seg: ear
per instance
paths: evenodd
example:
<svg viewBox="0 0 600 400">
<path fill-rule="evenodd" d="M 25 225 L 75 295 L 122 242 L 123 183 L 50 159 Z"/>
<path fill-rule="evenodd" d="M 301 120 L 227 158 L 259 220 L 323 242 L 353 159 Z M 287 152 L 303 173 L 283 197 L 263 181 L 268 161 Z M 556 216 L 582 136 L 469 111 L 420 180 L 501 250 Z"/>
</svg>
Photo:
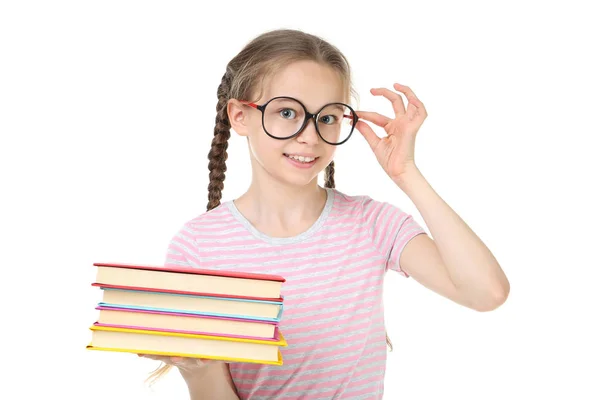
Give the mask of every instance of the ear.
<svg viewBox="0 0 600 400">
<path fill-rule="evenodd" d="M 248 112 L 250 111 L 250 107 L 243 104 L 239 101 L 235 99 L 230 99 L 227 104 L 227 112 L 230 124 L 232 128 L 238 135 L 243 136 L 248 136 L 249 132 L 248 124 L 249 120 Z"/>
</svg>

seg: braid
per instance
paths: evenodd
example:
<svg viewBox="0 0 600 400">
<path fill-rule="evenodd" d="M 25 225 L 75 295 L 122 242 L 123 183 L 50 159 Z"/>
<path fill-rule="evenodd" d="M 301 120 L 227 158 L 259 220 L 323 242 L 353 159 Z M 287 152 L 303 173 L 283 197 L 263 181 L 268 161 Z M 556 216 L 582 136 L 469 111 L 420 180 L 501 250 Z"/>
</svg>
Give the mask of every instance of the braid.
<svg viewBox="0 0 600 400">
<path fill-rule="evenodd" d="M 325 187 L 330 188 L 335 188 L 334 173 L 335 172 L 334 167 L 334 161 L 332 160 L 325 170 Z"/>
<path fill-rule="evenodd" d="M 230 82 L 228 72 L 223 77 L 217 91 L 218 102 L 216 108 L 217 114 L 215 120 L 214 136 L 212 140 L 212 144 L 208 156 L 209 162 L 208 167 L 209 171 L 208 199 L 207 210 L 208 211 L 220 205 L 225 178 L 228 142 L 231 127 L 227 113 L 227 101 L 229 97 Z"/>
</svg>

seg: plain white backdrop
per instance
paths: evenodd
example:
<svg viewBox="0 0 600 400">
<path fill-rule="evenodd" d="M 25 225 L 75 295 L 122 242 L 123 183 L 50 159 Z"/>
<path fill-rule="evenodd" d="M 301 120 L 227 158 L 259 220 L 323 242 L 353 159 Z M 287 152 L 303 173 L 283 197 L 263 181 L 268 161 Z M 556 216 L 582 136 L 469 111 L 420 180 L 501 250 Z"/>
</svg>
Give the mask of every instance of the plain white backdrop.
<svg viewBox="0 0 600 400">
<path fill-rule="evenodd" d="M 385 285 L 386 322 L 395 347 L 388 359 L 385 399 L 599 399 L 600 315 L 598 238 L 599 215 L 598 102 L 598 25 L 590 2 L 507 1 L 327 2 L 226 1 L 221 3 L 124 1 L 3 1 L 0 6 L 0 76 L 1 278 L 3 370 L 0 398 L 164 399 L 187 399 L 187 389 L 176 371 L 150 389 L 142 381 L 158 364 L 127 354 L 85 351 L 100 295 L 90 284 L 94 281 L 94 261 L 111 261 L 162 264 L 169 240 L 183 223 L 205 211 L 208 179 L 207 157 L 213 132 L 217 87 L 228 61 L 254 36 L 273 28 L 297 28 L 322 36 L 340 48 L 350 59 L 361 100 L 359 108 L 392 115 L 388 100 L 371 96 L 368 89 L 400 82 L 412 88 L 430 113 L 417 137 L 416 162 L 428 181 L 493 251 L 511 282 L 511 296 L 502 307 L 490 313 L 478 313 L 455 304 L 392 272 Z M 350 194 L 364 194 L 396 204 L 424 223 L 410 199 L 388 179 L 358 131 L 350 141 L 337 150 L 336 187 Z M 249 184 L 250 172 L 245 139 L 231 136 L 224 200 L 239 196 Z"/>
</svg>

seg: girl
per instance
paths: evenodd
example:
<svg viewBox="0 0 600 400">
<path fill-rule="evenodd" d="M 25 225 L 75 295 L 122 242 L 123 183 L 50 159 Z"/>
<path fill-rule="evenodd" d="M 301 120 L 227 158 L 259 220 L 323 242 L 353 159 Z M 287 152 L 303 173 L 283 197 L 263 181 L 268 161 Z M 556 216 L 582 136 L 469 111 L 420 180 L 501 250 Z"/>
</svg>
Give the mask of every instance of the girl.
<svg viewBox="0 0 600 400">
<path fill-rule="evenodd" d="M 210 179 L 207 212 L 186 223 L 169 244 L 166 266 L 185 266 L 277 274 L 287 278 L 282 291 L 286 304 L 281 326 L 289 345 L 282 350 L 284 366 L 275 366 L 150 356 L 167 364 L 158 370 L 159 375 L 175 364 L 189 387 L 191 399 L 382 399 L 387 339 L 382 301 L 383 278 L 387 270 L 393 270 L 462 305 L 480 311 L 494 310 L 506 300 L 510 285 L 493 255 L 452 209 L 431 188 L 414 163 L 415 136 L 428 113 L 410 88 L 396 83 L 393 88 L 407 96 L 407 107 L 398 93 L 385 88 L 371 89 L 372 95 L 383 96 L 391 101 L 395 115 L 393 119 L 374 112 L 356 111 L 348 105 L 353 94 L 349 63 L 337 48 L 318 37 L 295 30 L 275 30 L 258 36 L 230 61 L 217 92 L 216 123 L 209 158 Z M 433 241 L 415 220 L 396 206 L 364 196 L 351 196 L 334 189 L 334 154 L 337 147 L 349 140 L 355 128 L 363 135 L 384 171 L 415 204 L 431 232 Z M 247 139 L 253 177 L 246 194 L 221 204 L 230 129 Z M 383 128 L 388 135 L 380 140 L 365 120 Z M 318 185 L 319 172 L 325 171 L 325 188 Z"/>
</svg>

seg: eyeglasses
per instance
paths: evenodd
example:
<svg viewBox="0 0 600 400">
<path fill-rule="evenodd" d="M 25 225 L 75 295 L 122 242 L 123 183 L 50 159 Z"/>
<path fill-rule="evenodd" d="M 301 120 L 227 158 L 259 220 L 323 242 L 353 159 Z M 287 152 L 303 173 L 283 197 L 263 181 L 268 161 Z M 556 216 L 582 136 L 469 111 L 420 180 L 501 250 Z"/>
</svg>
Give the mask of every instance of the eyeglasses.
<svg viewBox="0 0 600 400">
<path fill-rule="evenodd" d="M 263 129 L 270 137 L 280 140 L 293 138 L 302 132 L 309 120 L 313 120 L 318 134 L 322 140 L 331 145 L 341 145 L 349 139 L 359 119 L 356 113 L 349 105 L 342 103 L 330 103 L 325 105 L 315 114 L 310 113 L 300 101 L 291 97 L 279 96 L 272 99 L 261 105 L 246 101 L 241 101 L 242 103 L 257 109 L 261 111 Z"/>
</svg>

